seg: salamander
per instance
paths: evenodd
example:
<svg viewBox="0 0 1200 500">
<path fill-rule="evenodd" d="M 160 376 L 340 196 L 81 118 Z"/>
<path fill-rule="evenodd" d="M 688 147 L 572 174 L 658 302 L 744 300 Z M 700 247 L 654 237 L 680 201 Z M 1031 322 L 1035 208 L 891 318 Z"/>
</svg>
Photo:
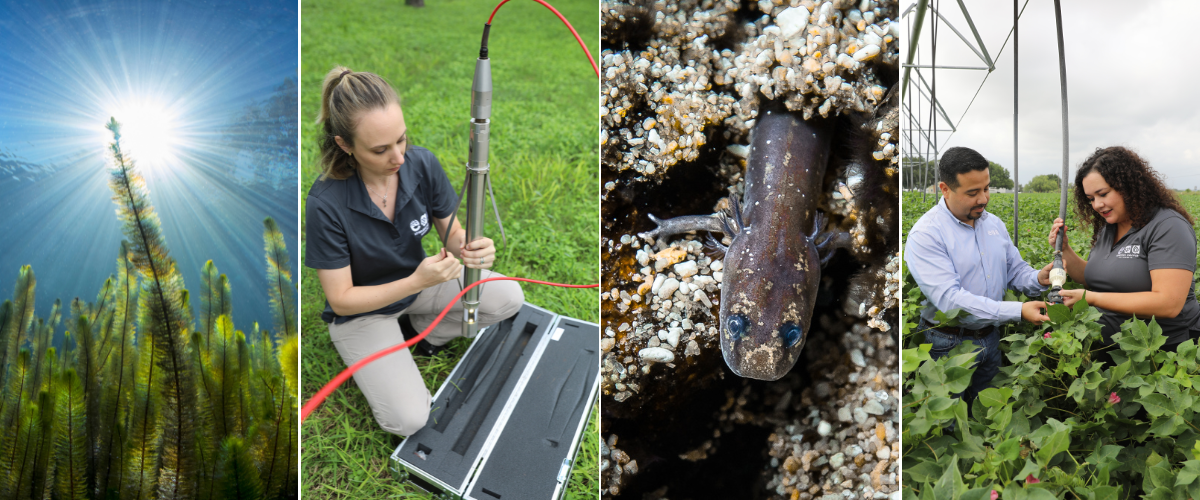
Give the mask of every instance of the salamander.
<svg viewBox="0 0 1200 500">
<path fill-rule="evenodd" d="M 759 111 L 747 160 L 743 201 L 740 205 L 734 197 L 729 198 L 731 210 L 703 216 L 683 216 L 665 220 L 649 215 L 658 228 L 638 235 L 649 240 L 691 230 L 725 234 L 733 240 L 727 248 L 709 237 L 709 244 L 725 251 L 720 307 L 720 340 L 723 357 L 732 371 L 742 377 L 775 381 L 789 372 L 797 360 L 807 336 L 820 281 L 821 270 L 838 248 L 849 248 L 850 234 L 838 231 L 822 232 L 826 217 L 817 209 L 829 155 L 833 124 L 831 120 L 814 117 L 808 121 L 770 101 Z"/>
</svg>

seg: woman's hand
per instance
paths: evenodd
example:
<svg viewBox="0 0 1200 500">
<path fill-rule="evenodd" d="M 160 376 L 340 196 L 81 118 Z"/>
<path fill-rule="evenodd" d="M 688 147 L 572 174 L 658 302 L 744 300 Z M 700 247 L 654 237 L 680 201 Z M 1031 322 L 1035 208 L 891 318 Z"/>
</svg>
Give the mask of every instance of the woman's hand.
<svg viewBox="0 0 1200 500">
<path fill-rule="evenodd" d="M 1072 307 L 1077 301 L 1083 300 L 1086 306 L 1088 303 L 1084 296 L 1086 290 L 1082 289 L 1071 289 L 1073 290 L 1063 289 L 1059 293 L 1063 300 L 1063 304 L 1068 307 Z"/>
<path fill-rule="evenodd" d="M 1065 233 L 1067 229 L 1062 218 L 1056 218 L 1049 233 L 1048 238 L 1049 245 L 1053 248 L 1055 246 L 1057 237 L 1059 233 L 1059 229 L 1062 228 L 1064 236 L 1063 250 L 1066 254 L 1069 248 L 1069 242 L 1066 238 Z"/>
<path fill-rule="evenodd" d="M 487 269 L 491 267 L 495 261 L 495 249 L 493 240 L 486 237 L 481 238 L 461 246 L 460 245 L 459 252 L 466 267 L 478 269 Z"/>
<path fill-rule="evenodd" d="M 422 290 L 460 277 L 462 266 L 457 259 L 444 250 L 424 259 L 412 275 L 416 280 Z"/>
</svg>

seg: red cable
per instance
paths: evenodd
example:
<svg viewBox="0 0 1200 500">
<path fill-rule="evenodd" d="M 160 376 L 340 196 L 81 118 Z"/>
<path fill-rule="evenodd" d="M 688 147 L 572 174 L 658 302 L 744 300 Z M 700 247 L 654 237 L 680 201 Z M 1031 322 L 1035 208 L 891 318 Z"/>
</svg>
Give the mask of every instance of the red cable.
<svg viewBox="0 0 1200 500">
<path fill-rule="evenodd" d="M 544 6 L 553 12 L 568 28 L 573 35 L 587 56 L 597 75 L 599 78 L 599 72 L 598 67 L 593 57 L 581 38 L 573 27 L 563 15 L 548 3 L 543 0 L 533 0 Z M 502 0 L 496 7 L 489 18 L 487 24 L 490 25 L 499 8 L 510 0 Z"/>
<path fill-rule="evenodd" d="M 570 288 L 598 288 L 600 284 L 584 285 L 576 285 L 562 284 L 517 277 L 494 277 L 477 281 L 466 287 L 456 295 L 429 326 L 414 338 L 405 342 L 379 351 L 361 360 L 340 373 L 317 392 L 303 407 L 301 413 L 301 422 L 343 383 L 364 366 L 382 357 L 415 344 L 425 338 L 467 291 L 474 287 L 486 282 L 508 280 Z"/>
</svg>

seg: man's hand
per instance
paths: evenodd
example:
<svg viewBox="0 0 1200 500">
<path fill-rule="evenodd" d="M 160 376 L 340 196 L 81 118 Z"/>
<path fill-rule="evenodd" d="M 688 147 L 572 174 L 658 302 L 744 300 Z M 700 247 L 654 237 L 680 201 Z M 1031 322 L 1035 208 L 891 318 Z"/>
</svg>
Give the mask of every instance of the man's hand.
<svg viewBox="0 0 1200 500">
<path fill-rule="evenodd" d="M 1040 325 L 1044 321 L 1048 321 L 1049 317 L 1041 311 L 1046 307 L 1045 301 L 1030 301 L 1022 304 L 1021 313 L 1023 320 L 1030 322 L 1036 325 Z"/>
<path fill-rule="evenodd" d="M 1039 283 L 1044 286 L 1050 286 L 1049 274 L 1053 266 L 1053 263 L 1048 264 L 1039 271 L 1037 278 Z"/>
</svg>

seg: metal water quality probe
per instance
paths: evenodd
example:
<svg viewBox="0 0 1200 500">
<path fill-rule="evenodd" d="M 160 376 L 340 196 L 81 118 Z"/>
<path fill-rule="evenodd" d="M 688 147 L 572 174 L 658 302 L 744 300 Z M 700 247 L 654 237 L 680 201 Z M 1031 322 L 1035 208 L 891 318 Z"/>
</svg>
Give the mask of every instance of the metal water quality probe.
<svg viewBox="0 0 1200 500">
<path fill-rule="evenodd" d="M 1050 276 L 1051 288 L 1046 300 L 1046 304 L 1064 304 L 1060 293 L 1067 277 L 1063 261 L 1063 247 L 1066 236 L 1065 229 L 1066 213 L 1068 197 L 1067 190 L 1068 186 L 1067 182 L 1069 171 L 1069 140 L 1067 87 L 1061 9 L 1059 0 L 1055 0 L 1054 3 L 1057 32 L 1060 78 L 1061 105 L 1062 111 L 1062 174 L 1060 179 L 1061 187 L 1059 216 L 1064 222 L 1056 239 L 1054 258 Z"/>
<path fill-rule="evenodd" d="M 491 193 L 489 154 L 489 142 L 492 95 L 492 82 L 487 47 L 487 41 L 491 23 L 484 27 L 480 53 L 476 63 L 472 87 L 470 131 L 469 136 L 469 150 L 463 192 L 467 202 L 465 221 L 466 243 L 483 237 L 484 186 Z M 463 299 L 463 336 L 474 337 L 478 331 L 478 311 L 481 291 L 479 287 L 469 289 Z M 464 266 L 463 286 L 467 287 L 481 279 L 481 270 Z M 492 193 L 492 203 L 503 239 L 503 229 L 495 202 L 495 197 Z"/>
</svg>

